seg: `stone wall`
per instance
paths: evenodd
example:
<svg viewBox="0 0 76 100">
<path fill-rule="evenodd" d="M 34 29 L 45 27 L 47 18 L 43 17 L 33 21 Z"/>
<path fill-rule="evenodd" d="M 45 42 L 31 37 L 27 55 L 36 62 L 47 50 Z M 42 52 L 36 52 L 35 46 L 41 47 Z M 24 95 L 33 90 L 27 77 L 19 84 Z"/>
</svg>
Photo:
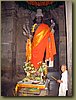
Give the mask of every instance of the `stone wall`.
<svg viewBox="0 0 76 100">
<path fill-rule="evenodd" d="M 72 77 L 74 73 L 73 72 L 72 59 L 72 2 L 70 1 L 71 2 L 66 1 L 65 6 L 66 4 L 66 20 L 67 30 L 66 28 L 67 34 L 67 59 L 68 73 L 68 81 L 69 79 L 68 86 L 68 94 L 69 96 L 73 96 L 73 92 L 72 87 L 73 87 L 72 82 L 73 81 Z"/>
<path fill-rule="evenodd" d="M 6 77 L 12 79 L 12 76 L 15 75 L 16 60 L 16 19 L 17 21 L 16 14 L 16 7 L 13 1 L 12 3 L 10 2 L 1 2 L 1 9 L 2 7 L 1 12 L 1 34 L 2 32 L 1 37 L 1 66 L 2 74 Z"/>
<path fill-rule="evenodd" d="M 10 80 L 12 80 L 14 77 L 14 81 L 16 81 L 16 83 L 19 79 L 20 80 L 25 77 L 25 76 L 22 66 L 23 66 L 26 59 L 25 54 L 26 50 L 25 52 L 26 42 L 27 38 L 23 35 L 23 31 L 22 28 L 24 23 L 26 26 L 27 21 L 29 21 L 29 25 L 30 29 L 33 24 L 33 20 L 35 17 L 36 12 L 32 11 L 27 10 L 29 9 L 25 9 L 22 7 L 18 7 L 20 6 L 16 5 L 14 1 L 13 2 L 9 2 L 5 1 L 7 2 L 1 2 L 1 68 L 2 80 L 5 81 L 5 79 Z M 55 35 L 55 40 L 56 44 L 57 54 L 55 58 L 55 67 L 58 71 L 59 70 L 61 65 L 65 63 L 66 65 L 66 37 L 67 39 L 66 35 L 65 26 L 65 21 L 64 6 L 62 6 L 60 7 L 53 10 L 51 10 L 50 8 L 49 13 L 45 12 L 43 12 L 45 16 L 45 20 L 48 16 L 49 20 L 51 16 L 52 19 L 53 17 L 55 21 L 57 26 L 56 26 L 54 37 Z"/>
<path fill-rule="evenodd" d="M 61 64 L 66 64 L 67 63 L 66 60 L 66 32 L 65 27 L 66 29 L 65 23 L 66 25 L 65 20 L 65 16 L 64 7 L 60 7 L 58 11 L 59 11 L 59 66 L 63 65 Z"/>
</svg>

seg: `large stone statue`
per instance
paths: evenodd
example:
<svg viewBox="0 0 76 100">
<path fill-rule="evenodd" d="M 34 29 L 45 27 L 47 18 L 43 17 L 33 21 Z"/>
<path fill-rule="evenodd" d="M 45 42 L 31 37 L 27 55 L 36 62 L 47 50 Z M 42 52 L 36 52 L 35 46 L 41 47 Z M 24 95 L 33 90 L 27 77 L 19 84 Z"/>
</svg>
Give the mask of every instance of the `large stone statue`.
<svg viewBox="0 0 76 100">
<path fill-rule="evenodd" d="M 53 29 L 51 28 L 50 30 L 50 27 L 46 24 L 44 24 L 42 18 L 43 20 L 43 16 L 42 11 L 41 9 L 37 9 L 36 20 L 35 24 L 33 26 L 32 31 L 34 35 L 32 43 L 32 48 L 31 57 L 31 61 L 33 64 L 36 70 L 37 69 L 39 68 L 39 63 L 43 62 L 44 54 L 46 51 L 46 55 L 45 60 L 49 60 L 53 61 L 54 59 L 54 55 L 56 54 L 56 50 L 55 45 L 54 35 L 51 30 Z"/>
</svg>

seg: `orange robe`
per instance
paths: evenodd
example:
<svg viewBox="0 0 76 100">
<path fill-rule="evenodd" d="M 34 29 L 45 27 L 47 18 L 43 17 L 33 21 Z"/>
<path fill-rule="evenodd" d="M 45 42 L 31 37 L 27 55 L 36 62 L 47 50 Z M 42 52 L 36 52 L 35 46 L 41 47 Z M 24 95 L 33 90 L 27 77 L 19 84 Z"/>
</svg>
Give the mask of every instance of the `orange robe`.
<svg viewBox="0 0 76 100">
<path fill-rule="evenodd" d="M 54 36 L 52 32 L 51 32 L 49 27 L 48 26 L 48 25 L 42 23 L 41 25 L 40 23 L 40 25 L 36 30 L 33 40 L 32 45 L 32 51 L 31 55 L 32 53 L 31 60 L 31 64 L 32 62 L 34 66 L 37 70 L 40 66 L 39 67 L 39 62 L 42 62 L 43 60 L 45 49 L 46 51 L 46 59 L 47 59 L 51 58 L 53 61 L 53 57 L 56 53 L 56 50 L 55 45 Z M 50 43 L 48 40 L 49 36 L 50 38 Z"/>
</svg>

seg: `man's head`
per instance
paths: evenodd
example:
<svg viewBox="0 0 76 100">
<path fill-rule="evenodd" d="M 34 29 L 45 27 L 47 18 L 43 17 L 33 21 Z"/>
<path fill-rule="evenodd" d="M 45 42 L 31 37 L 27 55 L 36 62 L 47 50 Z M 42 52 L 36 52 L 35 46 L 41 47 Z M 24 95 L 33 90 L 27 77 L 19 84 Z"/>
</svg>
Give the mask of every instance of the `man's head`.
<svg viewBox="0 0 76 100">
<path fill-rule="evenodd" d="M 66 65 L 62 65 L 61 68 L 62 73 L 63 72 L 66 71 Z"/>
</svg>

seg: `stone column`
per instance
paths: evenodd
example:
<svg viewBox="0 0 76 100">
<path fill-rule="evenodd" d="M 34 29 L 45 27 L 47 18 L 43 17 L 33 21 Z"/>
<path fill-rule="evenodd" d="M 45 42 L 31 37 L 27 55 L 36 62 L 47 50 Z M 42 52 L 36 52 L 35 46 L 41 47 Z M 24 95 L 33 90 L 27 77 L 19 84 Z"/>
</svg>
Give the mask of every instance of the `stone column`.
<svg viewBox="0 0 76 100">
<path fill-rule="evenodd" d="M 68 86 L 69 90 L 68 91 L 68 96 L 72 96 L 72 2 L 71 1 L 67 1 L 65 2 L 66 14 L 66 24 L 67 30 L 66 28 L 67 34 L 67 59 L 68 73 L 69 74 L 68 81 L 69 79 Z"/>
<path fill-rule="evenodd" d="M 64 6 L 60 8 L 59 9 L 59 66 L 63 65 L 61 64 L 66 64 L 66 39 L 65 26 L 65 19 Z"/>
<path fill-rule="evenodd" d="M 2 1 L 1 4 L 1 50 L 2 48 L 1 57 L 1 64 L 2 76 L 5 76 L 3 77 L 11 80 L 13 77 L 15 73 L 16 61 L 16 23 L 17 19 L 16 12 L 16 7 L 14 2 Z"/>
</svg>

